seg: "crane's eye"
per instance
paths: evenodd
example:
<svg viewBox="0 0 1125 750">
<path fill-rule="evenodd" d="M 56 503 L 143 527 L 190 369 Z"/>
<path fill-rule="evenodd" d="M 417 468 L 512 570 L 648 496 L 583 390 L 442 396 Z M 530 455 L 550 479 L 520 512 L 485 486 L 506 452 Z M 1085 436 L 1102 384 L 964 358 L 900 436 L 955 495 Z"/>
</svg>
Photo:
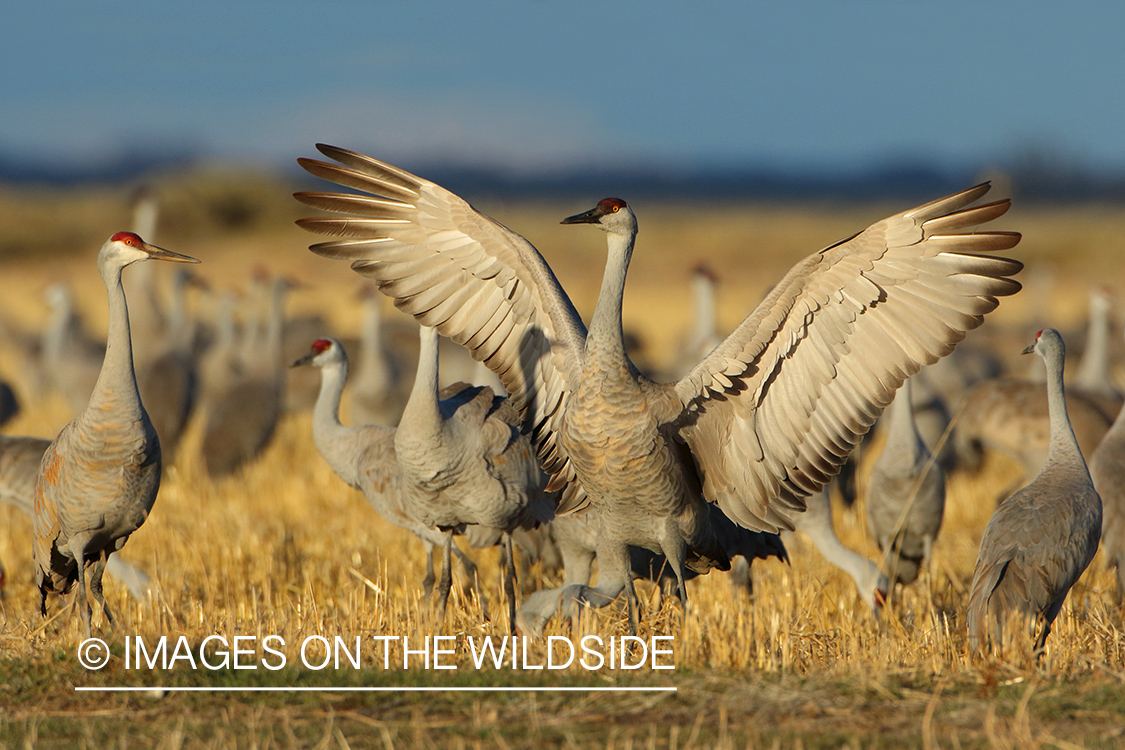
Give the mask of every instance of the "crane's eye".
<svg viewBox="0 0 1125 750">
<path fill-rule="evenodd" d="M 620 207 L 615 205 L 615 206 L 612 207 L 612 212 L 618 212 Z"/>
</svg>

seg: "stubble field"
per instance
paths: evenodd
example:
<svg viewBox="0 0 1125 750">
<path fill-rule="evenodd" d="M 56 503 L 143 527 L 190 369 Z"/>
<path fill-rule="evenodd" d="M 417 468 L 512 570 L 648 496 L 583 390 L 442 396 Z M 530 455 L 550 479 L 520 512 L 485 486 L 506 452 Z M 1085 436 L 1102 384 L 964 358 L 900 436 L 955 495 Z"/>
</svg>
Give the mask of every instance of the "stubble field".
<svg viewBox="0 0 1125 750">
<path fill-rule="evenodd" d="M 78 665 L 81 623 L 52 598 L 46 622 L 38 615 L 30 552 L 31 520 L 0 505 L 0 555 L 9 577 L 0 611 L 0 747 L 521 747 L 545 745 L 608 747 L 1115 747 L 1125 743 L 1125 635 L 1111 596 L 1112 580 L 1099 557 L 1072 592 L 1039 663 L 1024 644 L 975 660 L 968 656 L 963 617 L 979 540 L 1000 492 L 1019 476 L 1014 464 L 993 455 L 979 474 L 954 473 L 931 576 L 899 594 L 879 621 L 868 612 L 847 576 L 824 561 L 805 538 L 788 541 L 792 563 L 757 562 L 752 600 L 733 590 L 723 573 L 689 583 L 689 616 L 644 585 L 641 636 L 672 635 L 675 670 L 475 668 L 466 639 L 505 635 L 496 551 L 477 551 L 493 621 L 456 587 L 450 615 L 439 624 L 422 594 L 423 550 L 413 537 L 381 520 L 360 496 L 337 479 L 312 446 L 310 413 L 288 414 L 262 458 L 231 479 L 209 480 L 198 457 L 198 423 L 165 477 L 153 514 L 120 553 L 158 583 L 150 602 L 136 603 L 119 583 L 107 578 L 106 595 L 119 620 L 113 629 L 95 616 L 95 634 L 110 643 L 115 657 L 99 672 Z M 729 331 L 798 258 L 907 206 L 636 204 L 641 230 L 625 300 L 625 325 L 640 336 L 647 365 L 662 367 L 690 320 L 689 270 L 703 259 L 720 275 L 721 326 Z M 309 283 L 292 297 L 291 312 L 324 314 L 335 337 L 358 334 L 357 279 L 344 265 L 315 257 L 305 249 L 311 238 L 290 225 L 302 210 L 286 203 L 287 186 L 265 182 L 244 198 L 243 213 L 182 216 L 198 203 L 225 207 L 236 188 L 215 189 L 213 176 L 199 185 L 170 180 L 158 244 L 202 259 L 199 271 L 215 288 L 245 287 L 251 267 L 261 264 Z M 1121 279 L 1120 243 L 1125 221 L 1114 207 L 1022 207 L 1018 204 L 997 226 L 1022 231 L 1026 238 L 1011 254 L 1028 264 L 1020 279 L 1030 288 L 1006 301 L 976 337 L 1015 359 L 1037 325 L 1050 324 L 1067 333 L 1082 325 L 1089 285 Z M 39 223 L 40 234 L 10 231 L 0 262 L 0 310 L 9 330 L 34 330 L 44 318 L 42 291 L 51 281 L 68 280 L 93 331 L 105 331 L 105 297 L 93 258 L 103 238 L 130 225 L 124 190 L 66 194 L 45 190 L 32 195 L 6 193 L 0 228 Z M 537 244 L 586 318 L 591 312 L 605 255 L 602 234 L 557 223 L 588 204 L 478 206 Z M 185 640 L 194 648 L 209 636 L 282 637 L 288 665 L 279 670 L 194 669 L 182 660 L 169 670 L 125 669 L 125 638 Z M 677 687 L 676 693 L 171 692 L 166 694 L 77 692 L 74 687 Z M 52 437 L 72 415 L 58 395 L 33 398 L 21 353 L 9 339 L 0 352 L 0 372 L 24 396 L 25 410 L 4 432 Z M 407 637 L 414 649 L 425 636 L 454 635 L 453 671 L 413 667 L 384 670 L 371 636 Z M 301 666 L 297 646 L 312 636 L 363 640 L 364 663 L 314 670 Z M 837 532 L 848 547 L 877 559 L 860 503 L 854 511 L 835 506 Z M 619 636 L 626 632 L 623 605 L 584 620 L 576 631 L 555 622 L 547 634 Z M 535 563 L 520 578 L 524 593 L 558 584 L 562 574 Z M 544 664 L 545 643 L 529 642 L 528 664 Z M 204 318 L 211 314 L 205 297 L 195 301 Z"/>
</svg>

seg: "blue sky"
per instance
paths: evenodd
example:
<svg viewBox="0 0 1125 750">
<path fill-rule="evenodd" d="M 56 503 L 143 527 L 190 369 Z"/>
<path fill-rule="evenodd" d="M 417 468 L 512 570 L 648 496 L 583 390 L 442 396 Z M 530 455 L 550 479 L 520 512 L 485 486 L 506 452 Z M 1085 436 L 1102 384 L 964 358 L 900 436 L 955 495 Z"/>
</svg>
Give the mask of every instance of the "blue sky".
<svg viewBox="0 0 1125 750">
<path fill-rule="evenodd" d="M 7 4 L 0 30 L 0 153 L 96 163 L 135 146 L 189 148 L 222 158 L 289 163 L 321 140 L 409 163 L 439 159 L 532 171 L 584 163 L 748 164 L 806 169 L 855 167 L 914 159 L 984 165 L 1038 148 L 1094 168 L 1125 169 L 1125 5 L 1106 3 L 801 1 L 782 3 L 718 2 L 435 2 L 396 0 L 300 2 L 244 0 L 147 3 L 104 1 Z"/>
</svg>

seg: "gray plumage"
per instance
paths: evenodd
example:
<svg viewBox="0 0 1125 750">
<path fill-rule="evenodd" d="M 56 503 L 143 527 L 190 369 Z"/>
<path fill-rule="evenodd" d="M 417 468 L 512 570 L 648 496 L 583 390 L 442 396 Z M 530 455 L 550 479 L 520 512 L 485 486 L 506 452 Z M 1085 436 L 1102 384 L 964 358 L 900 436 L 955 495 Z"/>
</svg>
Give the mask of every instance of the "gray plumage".
<svg viewBox="0 0 1125 750">
<path fill-rule="evenodd" d="M 314 409 L 313 438 L 319 452 L 341 479 L 350 486 L 362 492 L 374 510 L 390 523 L 414 533 L 425 545 L 427 557 L 427 574 L 423 584 L 427 597 L 434 582 L 432 554 L 435 547 L 443 547 L 445 540 L 442 532 L 417 520 L 406 503 L 402 490 L 402 479 L 395 450 L 395 427 L 369 424 L 346 426 L 339 421 L 339 409 L 344 387 L 347 381 L 349 364 L 346 352 L 336 339 L 324 338 L 314 342 L 310 352 L 293 363 L 293 367 L 311 365 L 321 369 L 321 386 Z M 480 597 L 479 580 L 476 565 L 455 546 L 451 550 L 459 559 L 470 581 L 474 583 L 483 608 L 484 600 Z M 475 546 L 492 546 L 479 540 Z"/>
<path fill-rule="evenodd" d="M 1003 637 L 1004 620 L 1011 613 L 1019 613 L 1040 628 L 1034 648 L 1041 649 L 1070 589 L 1086 569 L 1097 550 L 1102 526 L 1102 503 L 1094 487 L 1068 419 L 1063 382 L 1064 343 L 1056 330 L 1045 328 L 1025 353 L 1034 351 L 1046 362 L 1047 388 L 1051 427 L 1050 446 L 1045 464 L 1034 481 L 1001 504 L 988 523 L 982 539 L 972 582 L 967 615 L 970 645 L 975 651 L 989 632 L 996 641 Z"/>
<path fill-rule="evenodd" d="M 1071 387 L 1096 400 L 1110 416 L 1115 416 L 1122 406 L 1122 394 L 1112 376 L 1110 348 L 1112 299 L 1108 290 L 1103 287 L 1094 287 L 1089 293 L 1089 314 L 1085 348 Z"/>
<path fill-rule="evenodd" d="M 0 436 L 0 503 L 11 505 L 33 519 L 36 478 L 44 454 L 51 441 L 46 439 L 18 436 Z M 105 573 L 125 583 L 132 596 L 142 602 L 149 594 L 151 580 L 145 572 L 123 561 L 120 557 L 115 555 L 107 560 Z M 4 577 L 2 565 L 0 566 L 0 591 Z"/>
<path fill-rule="evenodd" d="M 424 326 L 420 330 L 420 357 L 414 385 L 393 439 L 402 481 L 401 490 L 409 514 L 426 526 L 439 528 L 445 535 L 442 575 L 439 585 L 439 609 L 443 614 L 450 587 L 450 554 L 453 534 L 472 524 L 501 532 L 505 562 L 505 583 L 509 606 L 509 623 L 514 632 L 516 615 L 515 567 L 511 535 L 517 528 L 532 528 L 554 517 L 555 500 L 544 491 L 545 480 L 529 440 L 519 430 L 520 417 L 507 399 L 495 395 L 491 388 L 458 383 L 438 391 L 439 366 L 438 331 Z"/>
<path fill-rule="evenodd" d="M 712 270 L 701 262 L 693 269 L 691 281 L 692 303 L 692 321 L 690 327 L 676 347 L 673 361 L 670 370 L 671 377 L 678 378 L 688 372 L 723 340 L 718 328 L 718 304 L 717 300 L 718 278 Z"/>
<path fill-rule="evenodd" d="M 1014 247 L 1017 233 L 975 231 L 976 226 L 1006 213 L 1007 200 L 966 208 L 989 190 L 984 184 L 894 216 L 799 262 L 734 332 L 675 384 L 657 384 L 642 375 L 626 356 L 621 311 L 625 280 L 637 232 L 636 217 L 623 200 L 609 199 L 563 223 L 591 223 L 606 232 L 609 250 L 601 290 L 588 330 L 543 257 L 526 241 L 432 182 L 360 154 L 323 145 L 317 148 L 343 165 L 300 159 L 308 172 L 367 194 L 297 193 L 304 204 L 348 216 L 300 220 L 301 227 L 337 238 L 311 247 L 317 254 L 350 261 L 401 309 L 465 346 L 499 376 L 537 444 L 541 461 L 553 478 L 549 488 L 561 490 L 560 513 L 592 505 L 599 515 L 599 584 L 574 600 L 603 606 L 625 590 L 635 628 L 636 597 L 628 573 L 630 544 L 664 554 L 678 577 L 678 594 L 686 603 L 685 573 L 730 565 L 712 529 L 706 500 L 717 503 L 728 518 L 751 530 L 789 529 L 810 495 L 821 488 L 868 429 L 904 379 L 946 353 L 1019 285 L 1009 278 L 1022 264 L 983 253 Z"/>
<path fill-rule="evenodd" d="M 213 339 L 201 358 L 199 371 L 200 381 L 200 400 L 199 409 L 202 413 L 209 414 L 214 405 L 223 398 L 238 380 L 242 371 L 242 364 L 238 352 L 238 338 L 235 318 L 236 294 L 233 290 L 225 290 L 218 297 L 217 304 L 214 309 L 215 314 Z"/>
<path fill-rule="evenodd" d="M 917 579 L 924 563 L 929 560 L 932 547 L 942 523 L 945 500 L 945 486 L 944 473 L 921 437 L 915 424 L 912 394 L 912 379 L 907 379 L 888 411 L 890 424 L 882 452 L 873 464 L 867 487 L 866 508 L 868 527 L 885 556 L 885 566 L 892 582 L 911 583 Z"/>
<path fill-rule="evenodd" d="M 105 359 L 88 404 L 46 449 L 37 475 L 34 506 L 35 528 L 33 551 L 41 610 L 45 616 L 48 592 L 66 593 L 76 580 L 78 585 L 78 605 L 89 637 L 91 612 L 86 596 L 87 570 L 90 590 L 111 623 L 112 618 L 102 592 L 102 577 L 108 556 L 122 548 L 129 536 L 145 522 L 155 500 L 160 483 L 161 455 L 159 441 L 142 404 L 135 380 L 127 305 L 121 281 L 122 270 L 132 263 L 152 259 L 186 262 L 198 261 L 149 245 L 134 233 L 120 232 L 109 239 L 98 253 L 98 267 L 106 286 L 109 304 L 109 326 Z"/>
</svg>

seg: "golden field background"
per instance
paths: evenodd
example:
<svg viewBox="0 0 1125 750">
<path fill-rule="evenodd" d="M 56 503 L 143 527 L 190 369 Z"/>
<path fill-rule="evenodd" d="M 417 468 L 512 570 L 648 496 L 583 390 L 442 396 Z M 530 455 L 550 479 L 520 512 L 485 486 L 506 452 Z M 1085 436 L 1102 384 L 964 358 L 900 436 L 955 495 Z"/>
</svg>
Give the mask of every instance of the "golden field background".
<svg viewBox="0 0 1125 750">
<path fill-rule="evenodd" d="M 755 563 L 753 601 L 735 593 L 722 573 L 690 582 L 691 613 L 682 623 L 678 604 L 655 610 L 656 592 L 646 584 L 641 635 L 675 634 L 675 671 L 525 673 L 460 671 L 223 673 L 128 673 L 117 658 L 102 672 L 86 673 L 73 660 L 81 622 L 52 599 L 46 624 L 39 615 L 30 559 L 31 521 L 0 505 L 0 554 L 9 575 L 0 617 L 0 747 L 408 747 L 561 745 L 607 747 L 1115 747 L 1125 742 L 1125 634 L 1111 598 L 1112 580 L 1099 557 L 1072 592 L 1038 664 L 1025 646 L 975 660 L 968 658 L 963 618 L 978 543 L 999 492 L 1019 474 L 1012 463 L 993 456 L 980 474 L 951 477 L 943 529 L 934 549 L 934 576 L 903 592 L 879 622 L 867 612 L 851 581 L 799 537 L 788 543 L 792 564 Z M 106 595 L 119 621 L 112 631 L 95 614 L 95 633 L 118 647 L 125 636 L 281 635 L 290 645 L 309 635 L 504 635 L 495 550 L 475 551 L 495 621 L 483 623 L 477 603 L 455 596 L 447 622 L 436 623 L 421 592 L 423 548 L 413 537 L 380 520 L 363 498 L 335 477 L 313 447 L 309 412 L 287 415 L 262 458 L 231 479 L 212 482 L 198 461 L 198 425 L 167 472 L 152 516 L 121 552 L 160 583 L 156 600 L 140 605 L 107 576 Z M 689 269 L 704 260 L 719 274 L 722 329 L 730 330 L 797 259 L 910 205 L 636 203 L 641 228 L 625 298 L 625 327 L 640 334 L 647 364 L 665 365 L 690 319 Z M 291 296 L 290 312 L 321 312 L 338 338 L 358 335 L 358 279 L 346 266 L 308 253 L 311 237 L 291 225 L 305 211 L 286 197 L 292 188 L 271 178 L 206 173 L 156 182 L 164 201 L 157 244 L 202 259 L 198 270 L 215 288 L 244 288 L 254 265 L 294 276 L 310 285 Z M 68 281 L 90 326 L 104 331 L 106 307 L 94 254 L 106 236 L 131 225 L 127 188 L 80 191 L 0 189 L 0 313 L 13 329 L 38 329 L 45 314 L 41 291 L 52 281 Z M 1067 332 L 1082 326 L 1090 284 L 1120 283 L 1125 217 L 1117 206 L 1023 206 L 1017 205 L 995 227 L 1020 230 L 1025 239 L 1010 255 L 1024 261 L 1026 291 L 1007 300 L 974 337 L 1015 356 L 1043 323 Z M 533 241 L 586 318 L 593 309 L 604 259 L 604 236 L 588 228 L 558 226 L 560 218 L 589 208 L 601 195 L 578 203 L 525 204 L 479 201 L 477 207 Z M 157 685 L 676 685 L 676 695 L 203 695 L 174 693 L 163 697 L 74 693 L 73 685 Z M 71 416 L 59 396 L 29 402 L 19 351 L 0 350 L 0 372 L 24 398 L 24 411 L 5 432 L 52 437 Z M 876 559 L 862 513 L 835 507 L 837 531 L 847 546 Z M 622 605 L 583 622 L 582 630 L 607 636 L 626 632 Z M 524 593 L 558 584 L 562 575 L 536 565 L 520 579 Z M 556 623 L 549 633 L 571 633 Z"/>
</svg>

